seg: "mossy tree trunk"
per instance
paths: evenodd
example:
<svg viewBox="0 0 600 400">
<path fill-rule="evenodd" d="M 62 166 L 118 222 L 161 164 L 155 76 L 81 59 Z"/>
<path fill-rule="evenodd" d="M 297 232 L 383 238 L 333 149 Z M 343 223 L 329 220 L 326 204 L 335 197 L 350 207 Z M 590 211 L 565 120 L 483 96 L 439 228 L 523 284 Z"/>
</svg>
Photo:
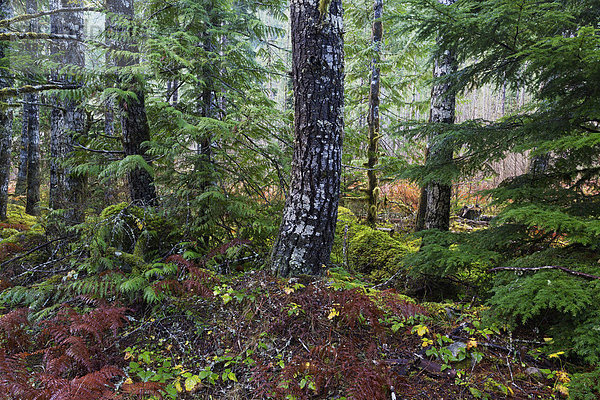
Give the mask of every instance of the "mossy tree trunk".
<svg viewBox="0 0 600 400">
<path fill-rule="evenodd" d="M 5 107 L 0 110 L 0 220 L 5 220 L 7 216 L 8 190 L 10 175 L 10 168 L 12 129 L 12 117 L 9 110 Z M 2 42 L 0 45 L 0 66 L 3 72 L 0 77 L 0 89 L 9 87 L 13 84 L 10 77 L 9 50 L 8 42 Z M 12 14 L 10 0 L 0 0 L 0 18 L 5 19 L 10 18 Z M 0 29 L 0 32 L 6 32 L 6 29 Z"/>
<path fill-rule="evenodd" d="M 376 225 L 380 191 L 378 184 L 378 180 L 375 168 L 378 162 L 378 157 L 380 133 L 380 119 L 379 115 L 380 97 L 380 69 L 378 65 L 381 51 L 381 46 L 383 31 L 382 22 L 383 0 L 375 0 L 373 5 L 374 15 L 374 19 L 372 27 L 372 37 L 373 47 L 375 54 L 372 61 L 370 87 L 369 104 L 369 108 L 367 120 L 368 124 L 369 136 L 367 155 L 367 174 L 368 184 L 366 193 L 367 197 L 367 223 L 372 226 Z"/>
<path fill-rule="evenodd" d="M 321 266 L 329 261 L 336 225 L 340 183 L 343 130 L 343 17 L 341 0 L 334 0 L 320 13 L 318 0 L 290 0 L 290 10 L 295 108 L 295 138 L 290 187 L 277 240 L 272 253 L 271 264 L 272 270 L 282 276 L 306 274 L 316 275 L 322 272 Z"/>
<path fill-rule="evenodd" d="M 83 211 L 85 180 L 84 176 L 73 174 L 70 167 L 66 163 L 73 150 L 75 142 L 74 138 L 84 131 L 86 116 L 83 107 L 83 99 L 53 97 L 54 106 L 51 113 L 50 151 L 51 155 L 49 205 L 51 209 L 65 209 L 64 219 L 68 223 L 74 223 L 83 220 Z M 83 44 L 79 41 L 68 41 L 56 42 L 51 43 L 51 54 L 60 65 L 83 69 L 85 65 L 85 58 Z M 82 12 L 53 13 L 50 17 L 50 29 L 52 34 L 66 34 L 83 39 L 84 20 Z M 53 79 L 66 85 L 82 85 L 75 74 L 58 70 L 52 73 Z M 84 2 L 78 0 L 74 4 L 73 0 L 50 0 L 51 9 L 82 7 Z"/>
<path fill-rule="evenodd" d="M 117 106 L 120 116 L 122 139 L 125 156 L 141 156 L 144 163 L 150 165 L 143 143 L 150 141 L 150 131 L 145 108 L 145 93 L 143 83 L 132 74 L 128 74 L 120 77 L 121 88 L 135 93 L 133 98 L 119 98 Z M 157 199 L 153 176 L 142 166 L 135 166 L 127 173 L 127 177 L 131 201 L 144 205 L 156 205 Z M 123 24 L 123 21 L 112 21 L 109 17 L 108 22 L 109 27 L 115 34 L 116 47 L 121 51 L 136 52 L 136 47 L 132 40 L 127 37 L 127 23 Z M 128 22 L 134 19 L 134 0 L 107 0 L 106 6 L 108 11 L 122 17 Z M 121 55 L 113 58 L 115 65 L 121 67 L 129 67 L 138 63 L 137 57 Z"/>
</svg>

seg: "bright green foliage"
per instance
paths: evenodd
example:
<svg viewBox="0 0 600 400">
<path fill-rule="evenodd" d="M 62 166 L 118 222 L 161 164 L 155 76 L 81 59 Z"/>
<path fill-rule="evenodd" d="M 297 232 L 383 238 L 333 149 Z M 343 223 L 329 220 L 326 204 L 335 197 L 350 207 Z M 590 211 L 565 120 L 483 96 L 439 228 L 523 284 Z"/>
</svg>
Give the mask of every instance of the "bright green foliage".
<svg viewBox="0 0 600 400">
<path fill-rule="evenodd" d="M 447 77 L 458 93 L 487 83 L 528 90 L 533 100 L 522 110 L 499 121 L 470 121 L 450 127 L 439 137 L 461 151 L 454 163 L 410 170 L 406 175 L 422 181 L 438 178 L 449 182 L 479 170 L 488 162 L 501 159 L 509 152 L 529 152 L 530 156 L 547 162 L 525 174 L 508 180 L 490 192 L 495 205 L 501 211 L 491 228 L 470 234 L 443 234 L 426 232 L 423 241 L 428 244 L 417 258 L 424 270 L 437 276 L 455 275 L 462 271 L 494 267 L 513 267 L 526 270 L 515 272 L 498 272 L 492 291 L 491 308 L 500 318 L 535 326 L 555 337 L 556 346 L 589 363 L 600 363 L 598 320 L 600 314 L 598 281 L 572 276 L 558 270 L 526 271 L 529 267 L 560 266 L 599 276 L 598 251 L 600 240 L 598 181 L 600 170 L 597 163 L 600 146 L 598 125 L 600 104 L 600 62 L 600 45 L 598 4 L 594 1 L 512 1 L 508 0 L 460 1 L 446 7 L 435 0 L 413 2 L 413 20 L 423 38 L 439 38 L 438 53 L 444 49 L 454 49 L 461 66 L 455 75 Z M 428 126 L 412 132 L 421 137 L 440 126 Z"/>
</svg>

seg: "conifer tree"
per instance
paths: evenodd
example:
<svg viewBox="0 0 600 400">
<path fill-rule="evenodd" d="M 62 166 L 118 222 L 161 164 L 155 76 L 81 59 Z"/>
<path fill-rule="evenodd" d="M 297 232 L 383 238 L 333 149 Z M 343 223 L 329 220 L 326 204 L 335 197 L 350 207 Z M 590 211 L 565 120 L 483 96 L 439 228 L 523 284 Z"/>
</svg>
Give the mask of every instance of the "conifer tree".
<svg viewBox="0 0 600 400">
<path fill-rule="evenodd" d="M 343 127 L 343 68 L 342 7 L 341 0 L 324 1 L 310 0 L 292 0 L 290 4 L 295 110 L 294 126 L 295 130 L 294 154 L 291 181 L 279 233 L 272 252 L 271 269 L 282 276 L 305 274 L 320 274 L 322 265 L 329 261 L 336 224 L 340 182 Z"/>
<path fill-rule="evenodd" d="M 597 112 L 600 102 L 598 83 L 600 38 L 597 27 L 600 20 L 596 1 L 551 0 L 515 2 L 500 0 L 462 1 L 442 11 L 436 1 L 418 2 L 421 33 L 441 39 L 438 56 L 446 49 L 452 49 L 461 68 L 449 78 L 455 91 L 464 91 L 485 84 L 506 85 L 510 88 L 525 88 L 533 98 L 527 107 L 498 121 L 468 121 L 447 131 L 443 138 L 461 148 L 461 156 L 448 165 L 440 165 L 437 171 L 422 169 L 424 175 L 436 173 L 443 177 L 473 174 L 487 163 L 501 159 L 509 152 L 529 152 L 534 161 L 524 174 L 508 179 L 490 193 L 500 212 L 491 228 L 468 234 L 435 234 L 438 244 L 425 249 L 409 261 L 422 272 L 438 276 L 488 271 L 494 275 L 491 302 L 493 312 L 514 324 L 528 323 L 553 338 L 559 347 L 590 363 L 600 366 L 600 351 L 592 343 L 597 343 L 598 333 L 590 327 L 600 324 L 598 302 L 598 254 L 600 239 L 599 167 L 600 135 Z"/>
<path fill-rule="evenodd" d="M 23 96 L 22 121 L 22 129 L 21 152 L 19 160 L 19 169 L 17 181 L 15 189 L 16 194 L 26 194 L 26 212 L 31 215 L 37 215 L 37 206 L 40 199 L 40 142 L 39 119 L 39 94 L 35 92 L 28 93 Z M 29 54 L 29 62 L 32 63 L 37 54 L 37 44 L 33 41 L 26 44 L 26 49 Z M 26 0 L 26 10 L 27 14 L 35 14 L 37 11 L 37 0 Z M 29 32 L 39 32 L 39 24 L 36 18 L 29 21 Z M 26 74 L 25 78 L 32 78 L 33 74 Z"/>
<path fill-rule="evenodd" d="M 453 124 L 455 117 L 455 96 L 448 80 L 441 81 L 448 75 L 456 72 L 457 67 L 453 53 L 453 49 L 444 48 L 441 55 L 435 58 L 433 72 L 434 83 L 431 92 L 430 123 L 439 124 Z M 419 206 L 418 217 L 416 229 L 433 229 L 448 230 L 450 225 L 450 216 L 451 184 L 437 179 L 426 183 L 422 190 Z M 430 143 L 427 150 L 426 162 L 431 166 L 447 164 L 452 162 L 453 150 L 447 140 L 432 141 L 430 136 Z M 452 5 L 456 0 L 439 0 L 442 5 Z M 440 131 L 430 135 L 441 135 Z"/>
<path fill-rule="evenodd" d="M 380 76 L 381 70 L 378 64 L 381 51 L 381 46 L 383 34 L 382 16 L 383 10 L 383 0 L 375 0 L 373 6 L 372 40 L 375 53 L 375 56 L 372 61 L 369 100 L 369 109 L 367 118 L 369 134 L 366 165 L 367 169 L 367 223 L 372 226 L 376 224 L 380 193 L 376 171 L 374 169 L 378 161 L 379 141 L 381 135 L 380 128 L 380 117 L 379 113 L 380 99 Z"/>
<path fill-rule="evenodd" d="M 149 171 L 150 167 L 143 144 L 150 140 L 150 131 L 145 108 L 145 93 L 142 82 L 132 74 L 121 74 L 119 80 L 124 89 L 132 92 L 133 96 L 122 97 L 118 99 L 118 106 L 121 125 L 122 139 L 125 157 L 142 157 L 136 161 L 147 165 L 142 166 L 134 165 L 127 174 L 127 178 L 131 201 L 147 205 L 156 205 L 156 192 L 153 178 Z M 115 42 L 120 54 L 114 56 L 115 65 L 124 69 L 138 63 L 137 56 L 132 55 L 136 50 L 127 29 L 133 29 L 132 22 L 134 15 L 134 0 L 107 0 L 107 11 L 117 17 L 123 17 L 124 21 L 114 22 L 109 15 L 109 26 L 116 38 Z"/>
<path fill-rule="evenodd" d="M 76 136 L 82 134 L 84 129 L 86 116 L 82 106 L 82 99 L 73 97 L 64 97 L 54 96 L 53 100 L 54 104 L 51 115 L 50 150 L 50 188 L 49 205 L 51 209 L 66 209 L 65 220 L 70 223 L 82 220 L 85 180 L 81 174 L 74 174 L 68 163 L 68 159 L 72 154 Z M 65 34 L 73 36 L 79 40 L 72 40 L 54 41 L 51 45 L 51 52 L 59 66 L 52 74 L 52 79 L 61 84 L 82 85 L 80 76 L 85 63 L 85 56 L 82 42 L 83 38 L 83 13 L 78 11 L 55 13 L 50 16 L 50 26 L 51 34 Z M 53 10 L 72 7 L 81 7 L 83 3 L 66 0 L 51 0 L 49 7 Z"/>
<path fill-rule="evenodd" d="M 12 136 L 12 117 L 5 103 L 0 108 L 0 220 L 5 220 L 7 216 L 8 192 L 10 173 L 11 142 Z M 9 51 L 8 42 L 0 42 L 0 64 L 1 68 L 0 75 L 0 89 L 7 88 L 12 85 L 11 73 L 9 61 Z M 0 19 L 6 19 L 11 17 L 12 11 L 10 0 L 0 0 Z M 0 31 L 7 32 L 4 28 Z"/>
</svg>

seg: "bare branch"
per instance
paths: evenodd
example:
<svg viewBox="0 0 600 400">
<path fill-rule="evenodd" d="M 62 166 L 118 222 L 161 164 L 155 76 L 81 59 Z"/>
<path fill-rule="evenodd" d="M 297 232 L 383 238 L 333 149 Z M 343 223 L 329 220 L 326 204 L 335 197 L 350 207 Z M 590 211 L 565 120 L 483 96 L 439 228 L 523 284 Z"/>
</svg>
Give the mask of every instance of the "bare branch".
<svg viewBox="0 0 600 400">
<path fill-rule="evenodd" d="M 488 270 L 489 273 L 500 271 L 522 271 L 526 272 L 531 271 L 535 271 L 549 269 L 553 269 L 560 270 L 564 272 L 569 274 L 586 278 L 591 279 L 600 280 L 600 276 L 598 276 L 581 272 L 572 270 L 565 267 L 559 266 L 542 266 L 538 267 L 529 267 L 531 268 L 523 267 L 499 267 Z"/>
</svg>

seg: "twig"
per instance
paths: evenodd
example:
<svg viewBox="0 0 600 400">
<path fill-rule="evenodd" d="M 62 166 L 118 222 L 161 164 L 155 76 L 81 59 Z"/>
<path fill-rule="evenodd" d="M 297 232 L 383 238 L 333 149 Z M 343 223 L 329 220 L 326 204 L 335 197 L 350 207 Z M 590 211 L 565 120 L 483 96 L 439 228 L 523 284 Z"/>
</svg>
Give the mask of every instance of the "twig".
<svg viewBox="0 0 600 400">
<path fill-rule="evenodd" d="M 553 269 L 560 270 L 564 272 L 569 274 L 586 278 L 591 279 L 600 280 L 600 276 L 594 275 L 572 270 L 565 267 L 559 266 L 541 266 L 539 267 L 498 267 L 488 270 L 490 273 L 504 270 L 509 271 L 524 271 L 526 272 L 531 271 L 535 271 L 547 269 Z"/>
</svg>

